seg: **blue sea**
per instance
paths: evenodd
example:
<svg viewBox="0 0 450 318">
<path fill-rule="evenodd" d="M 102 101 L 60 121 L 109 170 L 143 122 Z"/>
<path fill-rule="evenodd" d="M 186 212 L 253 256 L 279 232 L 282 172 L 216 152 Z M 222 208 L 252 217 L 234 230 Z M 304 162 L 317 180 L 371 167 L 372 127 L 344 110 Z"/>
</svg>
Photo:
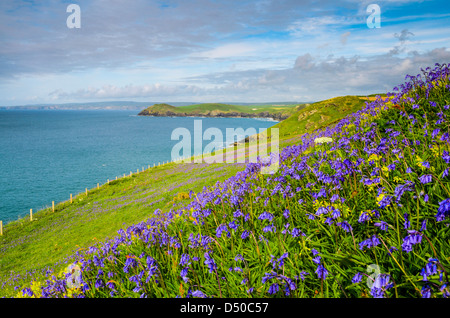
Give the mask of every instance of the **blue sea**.
<svg viewBox="0 0 450 318">
<path fill-rule="evenodd" d="M 69 199 L 70 193 L 74 195 L 97 186 L 97 183 L 103 184 L 110 180 L 153 165 L 171 160 L 172 149 L 180 140 L 171 140 L 172 131 L 176 128 L 187 128 L 191 133 L 193 145 L 194 127 L 194 120 L 201 120 L 203 133 L 209 127 L 219 128 L 226 137 L 226 128 L 254 128 L 258 131 L 273 126 L 276 122 L 256 119 L 234 118 L 149 117 L 145 116 L 137 116 L 135 111 L 89 110 L 81 111 L 57 110 L 53 111 L 29 110 L 2 110 L 0 114 L 0 220 L 6 223 L 28 215 L 31 208 L 35 211 L 51 206 L 51 201 L 60 202 Z M 203 147 L 211 142 L 204 140 Z"/>
</svg>

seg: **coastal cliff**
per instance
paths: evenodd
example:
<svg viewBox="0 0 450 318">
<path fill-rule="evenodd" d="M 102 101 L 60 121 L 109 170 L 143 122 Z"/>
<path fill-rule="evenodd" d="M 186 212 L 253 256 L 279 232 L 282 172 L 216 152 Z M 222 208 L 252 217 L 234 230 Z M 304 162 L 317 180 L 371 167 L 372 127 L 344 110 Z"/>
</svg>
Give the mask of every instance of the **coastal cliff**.
<svg viewBox="0 0 450 318">
<path fill-rule="evenodd" d="M 253 108 L 249 107 L 223 104 L 202 104 L 187 106 L 176 107 L 168 104 L 155 104 L 141 111 L 138 115 L 141 116 L 168 117 L 225 117 L 232 118 L 230 117 L 247 118 L 265 118 L 280 121 L 286 119 L 291 115 L 292 111 L 296 107 L 290 106 L 278 107 L 275 109 L 270 109 L 266 107 Z"/>
</svg>

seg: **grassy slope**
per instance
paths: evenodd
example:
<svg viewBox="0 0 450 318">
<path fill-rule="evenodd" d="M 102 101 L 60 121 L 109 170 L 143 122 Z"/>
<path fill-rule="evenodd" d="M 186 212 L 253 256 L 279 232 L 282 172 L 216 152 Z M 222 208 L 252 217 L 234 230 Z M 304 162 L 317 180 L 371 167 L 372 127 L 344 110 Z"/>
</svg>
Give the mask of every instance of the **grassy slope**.
<svg viewBox="0 0 450 318">
<path fill-rule="evenodd" d="M 176 113 L 199 114 L 204 114 L 209 112 L 218 111 L 227 113 L 228 112 L 238 112 L 252 114 L 263 112 L 276 113 L 291 113 L 295 111 L 295 105 L 271 106 L 266 105 L 256 106 L 251 106 L 233 105 L 217 103 L 203 103 L 201 104 L 197 104 L 186 106 L 175 107 L 171 105 L 165 104 L 156 104 L 151 106 L 146 109 L 146 111 L 151 112 L 164 112 L 168 111 Z"/>
<path fill-rule="evenodd" d="M 87 196 L 83 193 L 75 197 L 73 205 L 66 202 L 57 204 L 55 214 L 49 209 L 35 213 L 33 222 L 23 219 L 4 226 L 4 235 L 0 237 L 0 281 L 6 281 L 17 273 L 23 276 L 28 271 L 46 268 L 60 262 L 80 248 L 86 248 L 97 241 L 101 241 L 116 235 L 118 230 L 147 219 L 157 207 L 164 212 L 173 208 L 172 200 L 179 193 L 198 192 L 205 186 L 209 186 L 217 181 L 226 179 L 244 168 L 242 164 L 171 164 L 149 169 L 141 173 L 114 181 L 97 189 L 91 190 Z M 295 143 L 302 134 L 316 128 L 310 124 L 326 115 L 326 120 L 318 124 L 323 126 L 341 119 L 349 113 L 361 108 L 364 102 L 361 98 L 347 96 L 332 99 L 312 104 L 303 109 L 298 110 L 288 119 L 274 126 L 280 129 L 280 147 Z M 8 292 L 8 287 L 0 292 L 0 296 Z M 303 116 L 300 122 L 298 116 Z"/>
</svg>

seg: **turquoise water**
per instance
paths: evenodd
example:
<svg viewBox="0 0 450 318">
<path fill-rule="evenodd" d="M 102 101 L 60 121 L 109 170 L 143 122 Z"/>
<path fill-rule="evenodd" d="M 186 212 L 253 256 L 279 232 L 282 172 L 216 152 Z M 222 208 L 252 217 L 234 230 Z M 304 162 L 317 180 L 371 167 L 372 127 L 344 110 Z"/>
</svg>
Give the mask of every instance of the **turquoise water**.
<svg viewBox="0 0 450 318">
<path fill-rule="evenodd" d="M 28 215 L 30 208 L 34 211 L 51 206 L 52 201 L 58 202 L 68 200 L 71 192 L 74 195 L 88 189 L 96 187 L 97 183 L 104 184 L 108 179 L 113 180 L 117 176 L 122 176 L 159 162 L 170 161 L 172 148 L 180 141 L 171 139 L 172 131 L 178 127 L 188 128 L 194 136 L 194 120 L 202 120 L 203 133 L 208 127 L 218 127 L 226 137 L 226 128 L 268 128 L 277 122 L 239 118 L 180 118 L 146 117 L 136 116 L 136 112 L 130 111 L 12 111 L 0 111 L 0 220 L 6 223 Z M 204 147 L 211 141 L 204 141 Z"/>
</svg>

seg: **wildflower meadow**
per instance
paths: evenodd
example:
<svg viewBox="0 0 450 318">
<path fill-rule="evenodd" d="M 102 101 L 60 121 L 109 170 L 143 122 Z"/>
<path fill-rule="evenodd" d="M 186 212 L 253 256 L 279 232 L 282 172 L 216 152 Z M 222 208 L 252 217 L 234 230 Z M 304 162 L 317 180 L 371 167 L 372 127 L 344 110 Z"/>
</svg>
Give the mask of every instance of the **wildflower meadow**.
<svg viewBox="0 0 450 318">
<path fill-rule="evenodd" d="M 201 192 L 185 194 L 187 204 L 178 205 L 167 213 L 149 208 L 148 220 L 118 231 L 116 237 L 77 251 L 71 258 L 66 270 L 59 272 L 50 270 L 27 285 L 15 286 L 14 297 L 163 298 L 190 297 L 213 298 L 314 298 L 448 298 L 450 294 L 449 278 L 450 262 L 450 178 L 449 174 L 450 152 L 450 91 L 450 66 L 436 64 L 433 68 L 428 67 L 416 76 L 406 76 L 405 83 L 393 88 L 393 92 L 366 104 L 364 108 L 325 128 L 304 134 L 299 143 L 280 150 L 279 169 L 271 175 L 261 174 L 261 167 L 270 163 L 250 163 L 233 177 L 204 188 Z"/>
</svg>

